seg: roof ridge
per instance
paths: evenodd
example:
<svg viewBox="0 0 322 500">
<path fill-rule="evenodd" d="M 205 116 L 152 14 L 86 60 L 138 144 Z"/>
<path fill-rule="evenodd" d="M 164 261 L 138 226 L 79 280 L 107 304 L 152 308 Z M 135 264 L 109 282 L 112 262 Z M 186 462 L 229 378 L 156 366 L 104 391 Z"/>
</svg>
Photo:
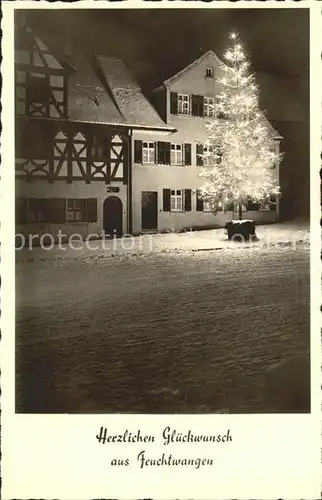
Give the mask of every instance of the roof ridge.
<svg viewBox="0 0 322 500">
<path fill-rule="evenodd" d="M 121 63 L 125 64 L 124 60 L 118 57 L 106 55 L 107 54 L 94 53 L 94 56 L 98 58 L 103 58 L 109 60 L 123 62 Z"/>
<path fill-rule="evenodd" d="M 192 68 L 198 64 L 205 58 L 209 55 L 211 55 L 216 59 L 219 64 L 222 64 L 222 62 L 216 54 L 212 49 L 210 49 L 204 53 L 196 59 L 182 69 L 178 72 L 162 82 L 161 84 L 168 85 L 168 84 L 173 82 L 174 81 L 187 71 Z"/>
</svg>

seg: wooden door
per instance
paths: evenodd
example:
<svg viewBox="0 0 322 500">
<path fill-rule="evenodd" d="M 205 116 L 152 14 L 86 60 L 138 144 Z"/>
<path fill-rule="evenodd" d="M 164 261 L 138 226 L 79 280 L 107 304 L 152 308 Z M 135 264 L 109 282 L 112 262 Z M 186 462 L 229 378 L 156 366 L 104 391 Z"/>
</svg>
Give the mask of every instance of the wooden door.
<svg viewBox="0 0 322 500">
<path fill-rule="evenodd" d="M 142 213 L 141 211 L 142 219 L 142 230 L 155 230 L 158 228 L 157 217 L 157 192 L 142 192 Z"/>
<path fill-rule="evenodd" d="M 119 237 L 122 236 L 122 226 L 123 212 L 122 201 L 118 197 L 114 196 L 110 196 L 104 201 L 103 212 L 103 226 L 106 236 L 112 237 L 115 235 Z"/>
</svg>

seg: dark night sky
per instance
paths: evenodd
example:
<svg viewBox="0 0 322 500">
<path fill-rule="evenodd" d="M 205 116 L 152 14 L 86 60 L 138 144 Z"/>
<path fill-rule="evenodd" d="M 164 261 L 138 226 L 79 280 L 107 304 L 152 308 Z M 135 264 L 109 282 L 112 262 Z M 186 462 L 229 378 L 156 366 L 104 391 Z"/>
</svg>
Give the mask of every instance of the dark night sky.
<svg viewBox="0 0 322 500">
<path fill-rule="evenodd" d="M 309 198 L 309 9 L 297 8 L 285 9 L 281 6 L 276 9 L 215 9 L 211 8 L 191 9 L 143 9 L 47 10 L 16 11 L 17 17 L 22 15 L 50 48 L 60 52 L 69 38 L 74 51 L 105 54 L 123 59 L 135 73 L 145 91 L 157 86 L 164 79 L 174 74 L 211 48 L 221 59 L 231 31 L 238 31 L 242 42 L 253 66 L 259 86 L 262 109 L 267 110 L 267 116 L 283 137 L 282 150 L 286 152 L 280 179 L 283 195 L 281 202 L 281 211 L 283 218 L 302 212 L 308 213 Z"/>
<path fill-rule="evenodd" d="M 118 56 L 128 62 L 139 61 L 147 63 L 146 68 L 153 67 L 153 74 L 156 81 L 175 72 L 211 48 L 221 57 L 228 40 L 228 35 L 231 30 L 237 30 L 250 57 L 255 71 L 272 73 L 282 75 L 303 75 L 308 69 L 309 14 L 307 9 L 184 9 L 131 9 L 31 11 L 27 13 L 28 20 L 45 39 L 52 38 L 51 42 L 59 47 L 66 35 L 72 39 L 79 50 L 102 53 Z M 56 37 L 59 32 L 63 37 Z"/>
</svg>

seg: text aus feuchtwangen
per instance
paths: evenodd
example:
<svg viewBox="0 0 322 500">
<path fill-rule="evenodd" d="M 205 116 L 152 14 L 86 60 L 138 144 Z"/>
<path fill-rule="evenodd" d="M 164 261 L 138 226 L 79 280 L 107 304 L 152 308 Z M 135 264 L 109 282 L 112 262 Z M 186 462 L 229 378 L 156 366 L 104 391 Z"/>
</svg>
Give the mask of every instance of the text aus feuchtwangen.
<svg viewBox="0 0 322 500">
<path fill-rule="evenodd" d="M 185 467 L 192 467 L 196 469 L 205 466 L 211 466 L 214 462 L 212 458 L 204 457 L 177 457 L 170 453 L 162 453 L 161 456 L 155 457 L 148 456 L 147 452 L 143 448 L 136 457 L 136 461 L 141 469 L 148 467 L 174 467 L 178 466 Z M 213 435 L 200 434 L 196 434 L 189 430 L 186 432 L 180 432 L 167 426 L 161 433 L 161 444 L 165 446 L 179 444 L 226 443 L 232 442 L 232 436 L 229 428 L 225 433 L 221 433 Z M 148 444 L 157 442 L 156 436 L 142 433 L 140 429 L 136 431 L 129 431 L 127 428 L 122 434 L 109 434 L 106 427 L 102 426 L 96 438 L 100 444 L 110 444 L 114 443 L 131 444 Z M 111 466 L 128 466 L 132 463 L 128 457 L 120 459 L 111 459 Z"/>
</svg>

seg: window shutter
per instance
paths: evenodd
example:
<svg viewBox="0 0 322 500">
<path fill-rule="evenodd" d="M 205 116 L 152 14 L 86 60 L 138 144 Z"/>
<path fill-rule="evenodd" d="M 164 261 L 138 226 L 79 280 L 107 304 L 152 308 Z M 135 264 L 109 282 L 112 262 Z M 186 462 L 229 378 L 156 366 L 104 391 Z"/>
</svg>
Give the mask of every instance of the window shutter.
<svg viewBox="0 0 322 500">
<path fill-rule="evenodd" d="M 175 92 L 171 92 L 170 95 L 170 113 L 173 114 L 178 114 L 178 94 Z"/>
<path fill-rule="evenodd" d="M 198 107 L 197 114 L 198 112 L 197 116 L 203 117 L 204 115 L 204 97 L 200 95 L 201 96 L 197 96 L 198 98 L 197 103 L 198 101 Z"/>
<path fill-rule="evenodd" d="M 168 212 L 170 212 L 170 189 L 163 189 L 163 211 Z"/>
<path fill-rule="evenodd" d="M 196 165 L 199 166 L 203 166 L 203 156 L 204 149 L 202 144 L 197 144 L 196 151 Z"/>
<path fill-rule="evenodd" d="M 16 224 L 26 224 L 27 218 L 27 200 L 24 198 L 16 198 L 15 203 L 15 220 Z"/>
<path fill-rule="evenodd" d="M 165 142 L 164 145 L 164 149 L 165 159 L 164 163 L 168 165 L 170 165 L 171 151 L 171 143 L 169 142 Z"/>
<path fill-rule="evenodd" d="M 158 162 L 158 142 L 154 142 L 154 163 L 157 164 Z"/>
<path fill-rule="evenodd" d="M 170 164 L 170 158 L 171 144 L 168 142 L 161 142 L 161 141 L 157 143 L 157 153 L 158 163 L 161 164 Z"/>
<path fill-rule="evenodd" d="M 187 165 L 191 165 L 191 144 L 184 144 L 184 164 Z"/>
<path fill-rule="evenodd" d="M 142 141 L 138 140 L 135 140 L 134 143 L 134 162 L 137 163 L 142 163 Z"/>
<path fill-rule="evenodd" d="M 192 116 L 196 116 L 203 117 L 204 115 L 204 97 L 200 95 L 192 95 L 191 102 L 191 106 Z"/>
<path fill-rule="evenodd" d="M 198 116 L 198 96 L 196 95 L 192 95 L 191 98 L 191 112 L 192 116 Z"/>
<path fill-rule="evenodd" d="M 66 215 L 66 199 L 62 198 L 57 199 L 48 199 L 44 200 L 45 204 L 45 216 L 46 222 L 54 223 L 58 224 L 59 223 L 65 223 Z"/>
<path fill-rule="evenodd" d="M 196 210 L 199 211 L 203 211 L 203 199 L 201 198 L 201 194 L 200 190 L 197 190 L 196 197 Z"/>
<path fill-rule="evenodd" d="M 157 163 L 162 164 L 166 163 L 165 162 L 164 151 L 164 142 L 159 141 L 157 144 Z"/>
<path fill-rule="evenodd" d="M 89 198 L 91 199 L 87 199 L 87 221 L 90 222 L 97 222 L 97 199 L 95 198 Z"/>
<path fill-rule="evenodd" d="M 186 189 L 185 192 L 185 211 L 191 211 L 191 189 Z"/>
</svg>

